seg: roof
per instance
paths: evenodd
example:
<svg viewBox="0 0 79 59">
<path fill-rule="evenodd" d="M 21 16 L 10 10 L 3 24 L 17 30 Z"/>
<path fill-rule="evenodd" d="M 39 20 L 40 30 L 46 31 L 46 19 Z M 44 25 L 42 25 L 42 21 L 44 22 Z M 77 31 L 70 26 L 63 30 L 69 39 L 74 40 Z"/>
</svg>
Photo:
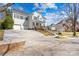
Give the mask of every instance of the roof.
<svg viewBox="0 0 79 59">
<path fill-rule="evenodd" d="M 68 19 L 62 20 L 60 20 L 56 25 L 64 22 L 68 22 L 72 20 L 73 19 L 66 18 Z"/>
<path fill-rule="evenodd" d="M 15 12 L 20 13 L 26 15 L 31 15 L 27 13 L 26 14 L 23 10 L 17 9 L 12 9 L 12 12 Z"/>
<path fill-rule="evenodd" d="M 62 20 L 57 23 L 56 25 L 64 23 L 62 22 L 65 21 L 67 23 L 70 21 L 72 21 L 72 19 L 66 19 L 66 20 Z M 76 23 L 79 23 L 78 19 Z"/>
<path fill-rule="evenodd" d="M 48 26 L 55 26 L 55 24 L 53 23 L 50 25 Z"/>
<path fill-rule="evenodd" d="M 60 20 L 62 21 L 59 21 L 56 25 L 61 23 L 65 20 Z"/>
<path fill-rule="evenodd" d="M 47 18 L 43 16 L 38 12 L 36 12 L 42 16 L 42 18 L 47 20 Z"/>
<path fill-rule="evenodd" d="M 43 16 L 42 17 L 42 18 L 47 20 L 47 18 Z"/>
</svg>

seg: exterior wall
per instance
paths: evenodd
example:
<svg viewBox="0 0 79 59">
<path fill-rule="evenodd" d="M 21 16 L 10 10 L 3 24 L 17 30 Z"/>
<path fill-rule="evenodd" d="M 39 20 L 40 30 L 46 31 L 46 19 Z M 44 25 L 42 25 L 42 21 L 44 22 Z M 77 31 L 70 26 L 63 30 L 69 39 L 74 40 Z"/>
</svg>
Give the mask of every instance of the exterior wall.
<svg viewBox="0 0 79 59">
<path fill-rule="evenodd" d="M 29 24 L 29 29 L 34 29 L 34 23 L 33 25 L 32 15 L 29 15 L 29 19 L 28 24 L 29 22 L 28 26 Z"/>
<path fill-rule="evenodd" d="M 53 31 L 57 30 L 56 29 L 56 28 L 52 26 L 51 29 Z"/>
<path fill-rule="evenodd" d="M 24 23 L 25 19 L 16 18 L 15 19 L 14 14 L 19 16 L 22 16 L 20 15 L 16 13 L 13 13 L 12 18 L 13 16 L 14 24 L 21 24 L 22 25 Z M 23 16 L 24 16 L 23 14 L 22 17 Z"/>
<path fill-rule="evenodd" d="M 13 26 L 14 30 L 21 30 L 25 28 L 23 28 L 23 24 L 25 20 L 26 19 L 15 18 L 14 15 L 16 15 L 21 16 L 19 14 L 15 13 L 13 13 L 12 18 L 13 16 L 14 24 L 14 28 Z"/>
<path fill-rule="evenodd" d="M 58 33 L 59 32 L 64 32 L 65 30 L 62 24 L 61 22 L 61 24 L 57 24 L 55 27 Z"/>
</svg>

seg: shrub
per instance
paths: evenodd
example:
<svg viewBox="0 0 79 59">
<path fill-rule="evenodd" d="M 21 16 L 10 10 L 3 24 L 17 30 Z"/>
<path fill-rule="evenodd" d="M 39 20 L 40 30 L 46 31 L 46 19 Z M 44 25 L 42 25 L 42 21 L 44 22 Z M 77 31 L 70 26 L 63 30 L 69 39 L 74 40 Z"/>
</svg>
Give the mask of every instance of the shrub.
<svg viewBox="0 0 79 59">
<path fill-rule="evenodd" d="M 14 22 L 11 16 L 9 15 L 7 16 L 6 17 L 3 23 L 1 24 L 3 29 L 12 29 L 14 24 Z"/>
</svg>

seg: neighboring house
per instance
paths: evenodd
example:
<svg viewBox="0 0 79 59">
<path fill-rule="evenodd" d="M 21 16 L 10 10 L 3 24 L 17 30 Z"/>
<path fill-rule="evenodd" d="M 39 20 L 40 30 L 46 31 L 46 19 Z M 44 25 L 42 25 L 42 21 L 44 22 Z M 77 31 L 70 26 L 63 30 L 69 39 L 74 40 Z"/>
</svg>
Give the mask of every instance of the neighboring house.
<svg viewBox="0 0 79 59">
<path fill-rule="evenodd" d="M 76 25 L 76 31 L 78 31 L 79 33 L 79 20 Z"/>
<path fill-rule="evenodd" d="M 56 31 L 55 24 L 51 24 L 50 26 L 49 24 L 49 30 Z"/>
<path fill-rule="evenodd" d="M 56 31 L 61 32 L 65 31 L 64 26 L 63 28 L 63 23 L 66 21 L 62 20 L 60 22 L 55 25 Z"/>
<path fill-rule="evenodd" d="M 34 27 L 33 23 L 32 22 L 32 14 L 27 14 L 22 11 L 23 10 L 13 9 L 12 12 L 12 17 L 14 21 L 14 25 L 13 28 L 15 30 L 22 30 L 33 29 Z"/>
<path fill-rule="evenodd" d="M 55 25 L 57 31 L 61 32 L 68 31 L 73 31 L 73 27 L 72 20 L 70 19 L 66 19 L 68 20 L 62 20 L 58 23 Z M 76 31 L 79 31 L 79 22 L 77 20 L 76 24 L 76 28 L 75 26 Z"/>
</svg>

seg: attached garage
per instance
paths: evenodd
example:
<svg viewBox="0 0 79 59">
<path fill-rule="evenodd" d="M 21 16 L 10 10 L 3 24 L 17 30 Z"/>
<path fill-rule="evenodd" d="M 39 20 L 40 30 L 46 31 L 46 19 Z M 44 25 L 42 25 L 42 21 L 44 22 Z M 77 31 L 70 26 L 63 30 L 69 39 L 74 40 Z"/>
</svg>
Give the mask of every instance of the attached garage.
<svg viewBox="0 0 79 59">
<path fill-rule="evenodd" d="M 15 30 L 21 30 L 21 26 L 19 25 L 14 25 L 13 28 Z"/>
</svg>

